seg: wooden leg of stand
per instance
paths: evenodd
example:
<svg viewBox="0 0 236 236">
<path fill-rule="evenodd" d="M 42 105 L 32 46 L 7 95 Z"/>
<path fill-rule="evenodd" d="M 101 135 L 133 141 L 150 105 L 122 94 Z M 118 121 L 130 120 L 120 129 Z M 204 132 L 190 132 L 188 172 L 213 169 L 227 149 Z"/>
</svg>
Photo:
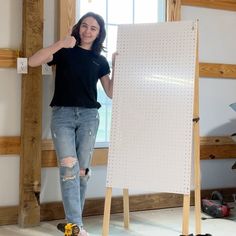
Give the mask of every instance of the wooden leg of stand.
<svg viewBox="0 0 236 236">
<path fill-rule="evenodd" d="M 200 201 L 201 203 L 200 189 L 198 193 L 196 189 L 195 191 L 195 214 L 196 230 L 196 235 L 201 234 L 201 206 Z"/>
<path fill-rule="evenodd" d="M 195 226 L 195 231 L 196 235 L 199 234 L 201 234 L 201 198 L 200 181 L 200 159 L 199 157 L 195 159 Z"/>
<path fill-rule="evenodd" d="M 188 235 L 189 233 L 189 222 L 190 206 L 190 195 L 184 195 L 183 204 L 183 215 L 182 230 L 182 234 L 184 235 Z"/>
<path fill-rule="evenodd" d="M 123 201 L 124 217 L 124 226 L 127 230 L 129 227 L 129 194 L 128 189 L 123 189 Z"/>
<path fill-rule="evenodd" d="M 199 43 L 198 45 L 199 40 L 199 36 L 197 36 L 196 58 L 196 69 L 194 93 L 194 112 L 193 117 L 198 119 L 194 122 L 193 127 L 194 141 L 193 139 L 194 145 L 194 168 L 195 196 L 195 228 L 196 234 L 201 234 L 201 197 L 200 186 L 201 182 L 200 171 L 200 144 L 199 123 L 199 119 L 198 121 L 199 115 L 199 66 L 198 53 Z"/>
<path fill-rule="evenodd" d="M 104 210 L 103 225 L 102 236 L 108 236 L 109 234 L 109 228 L 110 218 L 111 202 L 112 192 L 112 188 L 110 187 L 109 186 L 106 190 L 105 203 Z"/>
</svg>

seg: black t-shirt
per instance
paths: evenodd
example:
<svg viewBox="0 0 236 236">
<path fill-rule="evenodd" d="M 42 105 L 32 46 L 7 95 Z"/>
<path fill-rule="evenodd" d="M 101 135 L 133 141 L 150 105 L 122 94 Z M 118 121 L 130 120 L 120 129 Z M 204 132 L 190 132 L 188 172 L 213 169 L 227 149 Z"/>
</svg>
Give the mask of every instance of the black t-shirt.
<svg viewBox="0 0 236 236">
<path fill-rule="evenodd" d="M 64 48 L 60 50 L 53 55 L 53 60 L 47 64 L 50 65 L 56 65 L 56 69 L 55 88 L 54 95 L 52 100 L 50 106 L 71 106 L 91 108 L 98 108 L 101 106 L 99 102 L 97 102 L 97 83 L 100 78 L 110 73 L 110 68 L 108 63 L 105 57 L 101 55 L 95 55 L 92 51 L 88 50 L 78 47 L 73 48 Z"/>
</svg>

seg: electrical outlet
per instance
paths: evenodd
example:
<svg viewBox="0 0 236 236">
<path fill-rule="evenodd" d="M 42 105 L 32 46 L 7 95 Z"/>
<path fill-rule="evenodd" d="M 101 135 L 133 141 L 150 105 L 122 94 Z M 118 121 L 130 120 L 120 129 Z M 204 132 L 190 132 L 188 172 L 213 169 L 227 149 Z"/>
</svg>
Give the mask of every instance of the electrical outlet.
<svg viewBox="0 0 236 236">
<path fill-rule="evenodd" d="M 48 64 L 43 64 L 42 67 L 42 75 L 52 75 L 52 67 L 47 65 Z"/>
<path fill-rule="evenodd" d="M 27 74 L 28 72 L 28 62 L 27 58 L 17 58 L 17 73 L 20 74 Z"/>
</svg>

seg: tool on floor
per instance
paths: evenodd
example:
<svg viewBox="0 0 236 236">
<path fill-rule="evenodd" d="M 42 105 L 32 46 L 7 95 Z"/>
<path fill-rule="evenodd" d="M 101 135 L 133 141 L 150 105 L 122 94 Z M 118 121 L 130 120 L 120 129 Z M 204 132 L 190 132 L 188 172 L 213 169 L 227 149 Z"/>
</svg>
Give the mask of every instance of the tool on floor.
<svg viewBox="0 0 236 236">
<path fill-rule="evenodd" d="M 80 230 L 80 229 L 76 224 L 68 223 L 59 223 L 57 226 L 57 227 L 60 231 L 64 232 L 64 236 L 77 236 L 79 234 Z"/>
<path fill-rule="evenodd" d="M 232 166 L 231 168 L 234 169 L 236 169 L 236 161 Z"/>
<path fill-rule="evenodd" d="M 212 191 L 211 199 L 202 199 L 202 211 L 207 214 L 215 218 L 221 218 L 229 216 L 230 212 L 230 208 L 227 203 L 226 204 L 223 200 L 223 197 L 220 192 L 216 191 L 214 191 L 213 193 Z"/>
</svg>

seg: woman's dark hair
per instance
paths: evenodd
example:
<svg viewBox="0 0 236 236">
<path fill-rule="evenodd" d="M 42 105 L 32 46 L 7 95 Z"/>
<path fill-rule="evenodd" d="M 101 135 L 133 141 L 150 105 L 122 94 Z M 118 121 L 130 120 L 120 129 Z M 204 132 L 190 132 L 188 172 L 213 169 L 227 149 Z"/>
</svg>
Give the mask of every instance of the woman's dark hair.
<svg viewBox="0 0 236 236">
<path fill-rule="evenodd" d="M 81 42 L 81 39 L 79 33 L 80 28 L 81 24 L 85 18 L 90 17 L 94 18 L 96 20 L 100 27 L 100 30 L 98 36 L 93 43 L 91 50 L 97 55 L 98 55 L 102 52 L 100 51 L 105 51 L 105 46 L 104 48 L 103 43 L 104 41 L 106 36 L 105 23 L 103 19 L 100 15 L 97 14 L 92 12 L 89 12 L 87 13 L 81 17 L 77 24 L 75 25 L 74 26 L 72 30 L 72 36 L 74 36 L 76 40 L 76 45 L 79 46 L 80 46 Z"/>
</svg>

